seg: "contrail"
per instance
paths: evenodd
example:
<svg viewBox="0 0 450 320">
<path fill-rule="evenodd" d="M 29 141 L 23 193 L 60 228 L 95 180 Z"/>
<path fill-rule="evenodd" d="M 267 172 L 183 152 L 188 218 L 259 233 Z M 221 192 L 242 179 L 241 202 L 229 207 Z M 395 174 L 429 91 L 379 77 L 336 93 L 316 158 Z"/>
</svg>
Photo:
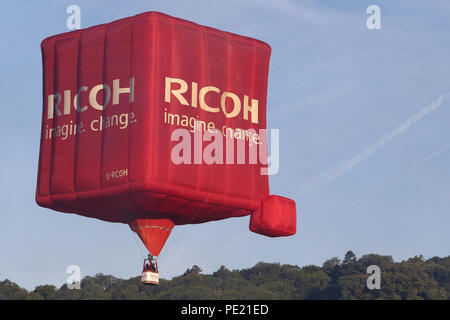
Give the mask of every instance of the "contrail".
<svg viewBox="0 0 450 320">
<path fill-rule="evenodd" d="M 416 169 L 423 165 L 424 165 L 429 161 L 435 158 L 449 149 L 450 149 L 450 144 L 447 144 L 435 151 L 429 154 L 424 158 L 418 162 L 414 163 L 409 169 L 401 171 L 398 175 L 389 179 L 379 186 L 376 189 L 360 198 L 355 204 L 356 205 L 361 203 L 367 198 L 371 195 L 380 191 L 395 181 L 401 178 L 407 174 L 410 170 Z"/>
<path fill-rule="evenodd" d="M 423 161 L 422 161 L 413 167 L 415 168 L 418 167 L 424 163 L 438 156 L 442 153 L 446 151 L 450 148 L 450 144 L 447 144 L 436 151 L 432 153 L 425 157 Z"/>
<path fill-rule="evenodd" d="M 297 198 L 307 193 L 317 189 L 329 183 L 335 179 L 341 176 L 356 166 L 361 162 L 375 153 L 379 149 L 383 147 L 387 143 L 408 130 L 413 124 L 440 107 L 443 101 L 449 94 L 448 92 L 447 94 L 441 95 L 438 99 L 427 106 L 422 108 L 417 112 L 411 115 L 402 123 L 397 127 L 384 135 L 376 141 L 367 147 L 355 156 L 346 162 L 338 166 L 332 168 L 320 175 L 309 184 L 300 190 L 296 195 Z"/>
</svg>

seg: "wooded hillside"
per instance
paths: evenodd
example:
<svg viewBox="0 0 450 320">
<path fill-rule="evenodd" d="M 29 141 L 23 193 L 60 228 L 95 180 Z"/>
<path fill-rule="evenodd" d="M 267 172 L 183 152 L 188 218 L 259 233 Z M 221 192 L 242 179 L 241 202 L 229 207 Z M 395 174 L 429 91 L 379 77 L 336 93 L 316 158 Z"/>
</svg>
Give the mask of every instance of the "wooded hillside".
<svg viewBox="0 0 450 320">
<path fill-rule="evenodd" d="M 127 280 L 108 275 L 98 274 L 93 277 L 87 276 L 82 281 L 80 290 L 70 290 L 64 285 L 60 288 L 50 285 L 38 286 L 31 292 L 6 279 L 0 283 L 0 299 L 121 299 L 293 299 L 446 299 L 450 299 L 450 256 L 445 258 L 435 257 L 425 261 L 421 255 L 401 262 L 394 262 L 391 256 L 385 256 L 374 254 L 364 255 L 359 259 L 349 250 L 342 261 L 336 257 L 325 261 L 321 267 L 312 265 L 303 267 L 260 262 L 251 268 L 239 270 L 230 270 L 223 266 L 212 274 L 202 274 L 202 269 L 196 265 L 190 268 L 182 275 L 169 280 L 161 279 L 159 288 L 141 285 L 138 276 Z M 381 270 L 381 289 L 368 290 L 366 283 L 369 276 L 366 272 L 369 265 L 378 265 Z"/>
</svg>

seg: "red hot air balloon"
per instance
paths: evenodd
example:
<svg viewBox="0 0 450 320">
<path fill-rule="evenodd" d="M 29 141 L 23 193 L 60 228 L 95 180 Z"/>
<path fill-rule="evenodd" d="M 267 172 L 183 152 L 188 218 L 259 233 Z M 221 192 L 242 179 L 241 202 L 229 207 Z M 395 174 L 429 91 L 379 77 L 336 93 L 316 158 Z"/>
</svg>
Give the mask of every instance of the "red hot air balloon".
<svg viewBox="0 0 450 320">
<path fill-rule="evenodd" d="M 265 166 L 267 141 L 258 131 L 266 128 L 266 101 L 269 63 L 271 48 L 264 42 L 211 28 L 156 12 L 148 12 L 109 23 L 49 37 L 42 42 L 43 70 L 43 111 L 36 201 L 41 206 L 65 213 L 73 213 L 106 221 L 126 223 L 137 233 L 152 255 L 158 256 L 174 225 L 193 224 L 252 214 L 250 230 L 270 236 L 287 236 L 295 233 L 296 215 L 295 203 L 285 198 L 269 196 L 268 176 L 260 173 Z M 228 151 L 222 158 L 212 151 L 213 161 L 205 161 L 201 156 L 221 134 Z M 252 161 L 251 145 L 260 148 L 260 161 Z M 246 147 L 243 160 L 237 152 L 227 153 L 238 145 Z M 179 146 L 191 141 L 188 147 Z"/>
</svg>

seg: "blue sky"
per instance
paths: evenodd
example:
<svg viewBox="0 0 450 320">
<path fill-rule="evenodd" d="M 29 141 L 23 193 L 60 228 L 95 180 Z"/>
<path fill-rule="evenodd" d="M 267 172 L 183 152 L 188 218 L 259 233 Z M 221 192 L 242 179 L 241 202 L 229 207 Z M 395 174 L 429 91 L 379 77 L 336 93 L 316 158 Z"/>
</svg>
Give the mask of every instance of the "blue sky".
<svg viewBox="0 0 450 320">
<path fill-rule="evenodd" d="M 34 200 L 39 147 L 42 103 L 42 82 L 40 43 L 45 37 L 66 31 L 66 7 L 75 3 L 81 7 L 81 26 L 87 27 L 147 11 L 155 10 L 206 25 L 267 41 L 272 47 L 268 97 L 268 127 L 280 129 L 281 161 L 279 174 L 270 177 L 271 193 L 296 199 L 299 216 L 298 233 L 294 237 L 271 239 L 248 232 L 248 217 L 192 226 L 176 227 L 159 260 L 162 277 L 171 278 L 196 263 L 209 273 L 223 264 L 230 268 L 248 268 L 260 261 L 287 263 L 300 265 L 319 264 L 334 256 L 342 257 L 349 248 L 359 256 L 369 253 L 392 255 L 397 261 L 422 253 L 425 257 L 448 256 L 450 249 L 450 127 L 450 4 L 447 0 L 417 1 L 324 1 L 265 0 L 113 1 L 60 1 L 6 2 L 1 5 L 0 33 L 3 44 L 0 48 L 1 77 L 0 158 L 0 280 L 8 278 L 30 290 L 44 282 L 61 286 L 68 276 L 65 272 L 68 265 L 80 265 L 83 277 L 100 272 L 126 278 L 139 274 L 144 250 L 127 225 L 107 223 L 73 215 L 60 214 L 37 206 Z M 368 30 L 366 8 L 372 4 L 380 5 L 382 30 Z"/>
</svg>

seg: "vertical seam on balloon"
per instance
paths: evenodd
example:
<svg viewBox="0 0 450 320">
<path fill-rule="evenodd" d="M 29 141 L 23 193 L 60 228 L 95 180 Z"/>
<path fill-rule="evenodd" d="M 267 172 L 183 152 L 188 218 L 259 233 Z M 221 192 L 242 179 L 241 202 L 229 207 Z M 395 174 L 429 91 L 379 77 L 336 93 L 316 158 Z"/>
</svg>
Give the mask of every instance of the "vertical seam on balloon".
<svg viewBox="0 0 450 320">
<path fill-rule="evenodd" d="M 157 73 L 159 64 L 157 60 L 158 58 L 157 51 L 158 43 L 157 20 L 154 16 L 151 21 L 152 21 L 152 38 L 153 42 L 152 46 L 152 50 L 151 81 L 151 88 L 150 92 L 157 92 Z M 151 144 L 151 150 L 149 150 L 152 156 L 154 155 L 156 147 L 156 130 L 154 129 L 156 125 L 156 112 L 153 106 L 158 104 L 157 98 L 157 94 L 150 96 L 150 123 L 153 125 L 150 125 L 149 140 Z M 156 162 L 152 157 L 151 162 L 149 175 L 150 181 L 154 181 L 156 169 Z"/>
<path fill-rule="evenodd" d="M 201 63 L 202 63 L 200 75 L 199 83 L 206 83 L 208 85 L 210 84 L 209 79 L 210 81 L 209 73 L 206 67 L 204 66 L 208 66 L 208 53 L 206 52 L 208 45 L 206 39 L 206 31 L 204 27 L 200 25 L 200 47 Z M 200 189 L 200 182 L 205 176 L 205 170 L 204 165 L 200 168 L 194 164 L 190 165 L 196 166 L 197 176 L 196 180 L 197 180 L 196 194 L 195 197 L 197 198 L 199 197 L 198 193 Z M 201 211 L 205 208 L 205 204 L 209 195 L 209 189 L 204 200 L 200 202 L 203 206 L 200 205 L 195 211 L 193 215 L 191 216 L 190 223 L 194 220 Z M 198 116 L 202 112 L 201 108 L 197 108 Z M 200 151 L 202 157 L 203 153 L 203 143 L 201 143 L 202 146 Z M 205 71 L 206 73 L 206 81 L 203 81 Z M 195 129 L 194 131 L 194 147 L 195 145 Z M 189 203 L 192 203 L 192 200 L 189 200 Z M 202 131 L 202 141 L 203 139 L 203 133 Z M 210 189 L 210 186 L 207 188 Z M 194 151 L 195 153 L 195 146 Z M 195 160 L 195 154 L 194 157 Z"/>
<path fill-rule="evenodd" d="M 130 177 L 131 173 L 130 158 L 133 139 L 132 141 L 132 130 L 136 131 L 132 129 L 133 126 L 128 125 L 128 167 L 129 173 L 127 177 L 128 181 L 129 196 L 134 202 L 136 206 L 140 208 L 140 211 L 144 211 L 144 209 L 140 203 L 136 198 L 131 186 Z M 129 77 L 130 81 L 133 76 L 134 60 L 133 52 L 134 44 L 134 32 L 136 17 L 133 17 L 131 25 L 130 48 L 130 66 Z M 130 115 L 132 108 L 132 104 L 135 105 L 134 101 L 135 100 L 131 101 L 131 93 L 132 95 L 131 86 L 130 82 L 130 96 L 128 102 L 128 114 Z M 133 83 L 133 92 L 135 92 L 135 83 Z"/>
<path fill-rule="evenodd" d="M 170 20 L 170 60 L 169 58 L 170 64 L 170 73 L 172 77 L 173 75 L 173 70 L 174 50 L 174 22 L 172 18 Z M 168 180 L 166 184 L 165 191 L 163 199 L 164 200 L 160 203 L 161 205 L 166 202 L 170 188 L 173 172 L 172 167 L 169 163 L 167 175 Z M 169 149 L 170 151 L 171 141 L 169 141 Z"/>
<path fill-rule="evenodd" d="M 157 176 L 158 168 L 157 169 L 158 164 L 156 154 L 158 154 L 157 149 L 158 147 L 156 142 L 159 138 L 159 130 L 156 131 L 158 118 L 157 107 L 159 103 L 157 99 L 158 95 L 154 94 L 150 99 L 151 103 L 150 110 L 151 125 L 149 137 L 151 144 L 150 176 L 151 184 L 152 185 Z M 151 72 L 152 80 L 150 92 L 157 93 L 160 85 L 158 79 L 159 69 L 159 60 L 158 51 L 160 44 L 158 17 L 157 15 L 152 17 L 153 29 L 153 44 L 152 61 Z M 153 204 L 158 212 L 164 200 L 165 195 L 162 192 L 160 198 L 154 200 Z"/>
<path fill-rule="evenodd" d="M 266 156 L 267 160 L 267 170 L 269 170 L 268 153 L 269 153 L 268 146 L 268 141 L 269 137 L 268 132 L 267 113 L 268 107 L 268 88 L 269 82 L 270 62 L 271 50 L 269 47 L 267 62 L 267 66 L 265 74 L 265 78 L 266 96 L 264 100 L 265 106 L 264 114 L 265 116 L 264 118 L 266 130 L 266 142 L 267 146 L 266 150 L 267 152 Z M 267 195 L 270 195 L 270 190 L 269 175 L 267 175 Z"/>
<path fill-rule="evenodd" d="M 41 47 L 42 63 L 42 84 L 43 82 L 42 91 L 42 96 L 43 102 L 42 100 L 43 106 L 42 113 L 41 136 L 40 147 L 39 162 L 38 166 L 37 183 L 36 194 L 38 198 L 39 196 L 41 177 L 42 168 L 43 146 L 44 142 L 43 135 L 45 131 L 44 129 L 45 119 L 45 113 L 46 107 L 45 109 L 46 103 L 45 104 L 46 93 L 45 95 L 46 83 L 45 79 L 46 77 L 46 66 L 47 64 L 43 46 Z M 50 192 L 50 188 L 48 196 L 51 201 Z M 49 175 L 50 177 L 50 173 L 49 171 Z M 48 187 L 49 189 L 49 184 Z"/>
<path fill-rule="evenodd" d="M 129 48 L 130 57 L 129 58 L 129 81 L 131 81 L 133 66 L 133 38 L 134 24 L 136 17 L 133 17 L 131 24 Z M 131 141 L 131 133 L 132 129 L 129 123 L 127 127 L 128 135 L 128 146 L 127 167 L 129 171 L 130 171 L 130 167 Z M 130 180 L 130 172 L 127 176 L 129 197 L 130 196 L 136 204 L 136 202 L 133 196 L 132 196 Z M 131 112 L 131 103 L 132 103 L 130 98 L 132 93 L 131 82 L 130 85 L 130 95 L 128 101 L 128 120 Z"/>
<path fill-rule="evenodd" d="M 167 179 L 165 183 L 164 193 L 161 200 L 158 205 L 158 212 L 161 207 L 166 201 L 168 197 L 167 195 L 169 191 L 169 186 L 171 179 L 171 166 L 169 162 L 167 174 Z M 172 76 L 172 72 L 173 62 L 172 62 L 174 54 L 173 49 L 173 19 L 170 19 L 170 60 L 169 58 L 170 63 L 169 72 Z M 155 136 L 154 141 L 155 141 L 160 138 L 158 130 L 156 130 L 158 137 L 156 138 Z M 171 143 L 169 140 L 169 148 L 170 150 L 170 145 Z"/>
<path fill-rule="evenodd" d="M 77 204 L 79 199 L 77 189 L 77 171 L 78 173 L 77 166 L 77 162 L 79 147 L 79 135 L 77 131 L 75 135 L 74 158 L 74 169 L 73 176 L 74 194 L 77 202 Z M 81 35 L 82 31 L 81 30 L 78 34 L 78 48 L 77 52 L 76 73 L 76 91 L 80 86 L 81 85 L 80 78 L 80 67 L 81 53 L 80 55 L 81 47 Z M 80 130 L 79 129 L 79 115 L 77 110 L 75 113 L 75 117 L 76 131 Z"/>
<path fill-rule="evenodd" d="M 178 22 L 172 17 L 170 21 L 171 21 L 171 40 L 170 69 L 170 73 L 173 77 L 173 62 L 175 54 L 175 41 L 174 39 L 175 35 L 174 28 L 174 24 Z M 165 197 L 161 202 L 161 206 L 166 200 L 171 198 L 170 194 L 172 193 L 171 190 L 173 183 L 174 185 L 172 178 L 173 174 L 173 170 L 171 170 L 173 167 L 173 163 L 169 162 L 168 170 L 168 174 L 167 187 L 165 191 Z M 173 209 L 172 216 L 180 207 L 184 207 L 188 206 L 192 201 L 188 199 L 181 203 L 176 205 Z M 168 152 L 170 158 L 171 156 L 171 148 L 174 143 L 170 138 L 169 144 L 169 148 Z M 171 129 L 169 124 L 169 130 Z"/>
<path fill-rule="evenodd" d="M 231 92 L 229 87 L 230 83 L 230 73 L 231 67 L 230 69 L 231 59 L 231 49 L 230 38 L 228 33 L 224 32 L 226 40 L 226 60 L 227 58 L 226 65 L 226 85 L 225 92 Z M 230 166 L 227 162 L 227 157 L 225 152 L 225 165 L 224 165 L 226 169 L 225 174 L 225 198 L 223 203 L 227 203 L 227 202 L 230 197 L 230 184 L 231 186 L 230 179 L 231 179 L 230 172 Z M 225 116 L 225 122 L 226 128 L 231 123 L 231 119 Z M 234 159 L 236 155 L 234 151 L 235 150 L 234 145 L 234 139 L 232 139 L 233 147 L 233 163 L 230 165 L 233 166 L 234 164 Z M 227 138 L 226 130 L 225 128 L 224 143 L 225 150 L 226 150 Z"/>
<path fill-rule="evenodd" d="M 166 203 L 170 199 L 172 180 L 173 173 L 172 166 L 172 165 L 169 161 L 167 176 L 167 180 L 165 184 L 165 188 L 163 196 L 159 204 L 159 208 L 158 209 Z M 173 62 L 175 54 L 174 53 L 174 20 L 172 17 L 170 20 L 170 60 L 169 58 L 170 64 L 170 74 L 172 77 L 173 66 Z M 169 147 L 169 155 L 172 144 L 171 138 L 168 143 Z M 170 131 L 170 127 L 169 125 L 169 129 Z"/>
<path fill-rule="evenodd" d="M 201 28 L 200 35 L 199 53 L 201 65 L 200 68 L 200 77 L 198 81 L 199 85 L 205 83 L 203 80 L 204 76 L 205 64 L 207 65 L 207 61 L 205 62 L 207 55 L 205 47 L 205 32 L 203 28 Z M 203 170 L 194 164 L 190 164 L 195 167 L 196 173 L 196 186 L 195 188 L 196 192 L 194 197 L 197 199 L 199 198 L 200 182 L 202 179 Z M 202 207 L 200 206 L 205 203 L 202 201 L 199 206 L 191 217 L 190 222 L 194 220 L 197 214 L 201 211 Z M 193 140 L 192 140 L 194 147 L 193 152 L 194 150 L 194 160 L 195 158 L 195 129 L 193 135 Z M 197 114 L 199 117 L 202 112 L 200 106 L 197 106 Z M 207 78 L 206 83 L 209 84 L 209 77 L 207 73 Z M 189 204 L 191 204 L 193 200 L 189 200 Z M 193 90 L 191 90 L 191 95 L 193 94 Z"/>
<path fill-rule="evenodd" d="M 254 165 L 250 165 L 250 147 L 248 149 L 249 151 L 248 158 L 249 164 L 252 168 L 253 174 L 253 179 L 251 179 L 251 185 L 252 189 L 253 201 L 255 204 L 256 200 L 256 180 L 260 174 L 260 172 L 258 164 Z M 250 99 L 254 99 L 255 83 L 255 75 L 257 52 L 257 46 L 252 42 L 254 51 L 253 54 L 253 63 L 252 67 L 251 78 L 252 80 L 249 101 L 249 103 L 252 104 L 252 102 Z M 251 120 L 251 128 L 255 127 L 255 126 Z M 250 136 L 248 141 L 249 147 L 250 145 Z M 261 126 L 256 126 L 257 128 Z M 259 110 L 256 111 L 259 113 Z M 255 156 L 258 158 L 258 155 Z"/>
<path fill-rule="evenodd" d="M 56 135 L 54 135 L 52 130 L 51 145 L 51 149 L 50 147 L 51 153 L 50 160 L 49 183 L 49 189 L 51 201 L 55 204 L 55 201 L 53 195 L 52 183 L 54 160 L 55 153 L 54 152 L 54 141 L 56 137 Z M 54 40 L 53 52 L 54 50 L 53 59 L 53 85 L 52 92 L 56 94 L 57 80 L 57 74 L 56 70 L 57 62 L 57 46 L 58 40 Z M 57 115 L 55 117 L 55 107 L 53 110 L 52 124 L 52 128 L 55 128 L 55 123 Z"/>
<path fill-rule="evenodd" d="M 211 167 L 210 174 L 210 179 L 208 189 L 207 198 L 206 196 L 205 202 L 207 202 L 211 194 L 212 183 L 213 177 L 213 172 L 212 168 L 214 167 Z M 209 47 L 207 34 L 207 30 L 205 26 L 200 27 L 202 28 L 204 37 L 204 41 L 206 45 L 206 47 Z M 206 64 L 209 68 L 209 63 L 208 59 L 209 55 L 207 54 L 205 54 L 206 60 Z M 208 71 L 207 76 L 208 84 L 210 80 L 209 76 L 209 72 Z M 200 211 L 200 210 L 196 213 L 198 214 Z M 202 150 L 202 155 L 203 153 L 203 148 Z"/>
<path fill-rule="evenodd" d="M 104 155 L 103 157 L 104 149 L 104 140 L 105 130 L 101 130 L 100 151 L 100 168 L 98 176 L 99 176 L 99 181 L 100 189 L 102 196 L 103 198 L 104 196 L 104 189 L 102 181 L 103 174 L 104 160 Z M 104 39 L 102 69 L 102 84 L 105 84 L 106 61 L 107 41 L 109 24 L 108 23 L 105 27 Z M 101 118 L 103 122 L 105 110 L 105 92 L 103 92 L 102 99 L 102 103 L 103 107 L 101 111 Z"/>
<path fill-rule="evenodd" d="M 207 51 L 205 54 L 205 48 L 208 48 L 207 33 L 205 26 L 200 26 L 201 32 L 201 42 L 200 40 L 202 57 L 201 61 L 205 60 L 205 65 L 209 67 L 208 55 Z M 212 182 L 212 177 L 213 177 L 211 167 L 208 171 L 209 173 L 209 182 L 205 198 L 202 202 L 204 206 L 208 201 L 211 192 Z M 200 182 L 205 175 L 205 169 L 202 164 L 202 168 L 197 169 L 197 186 L 198 184 L 197 190 L 199 190 Z M 195 212 L 192 216 L 189 223 L 192 223 L 200 212 L 206 209 L 206 206 L 197 208 Z M 209 85 L 210 82 L 209 71 L 206 71 L 206 83 Z M 200 83 L 202 83 L 203 73 L 204 69 L 202 65 L 202 71 L 200 75 L 201 76 Z M 200 152 L 203 157 L 203 143 Z M 193 202 L 193 200 L 189 200 L 189 204 Z M 207 206 L 211 207 L 210 205 Z M 198 195 L 195 196 L 198 197 Z"/>
<path fill-rule="evenodd" d="M 154 135 L 151 137 L 153 146 L 152 158 L 151 160 L 153 164 L 152 169 L 152 183 L 156 179 L 158 170 L 157 166 L 158 166 L 157 160 L 155 156 L 158 152 L 158 147 L 156 141 L 160 139 L 160 134 L 159 130 L 153 130 Z M 155 42 L 155 58 L 159 63 L 160 56 L 158 52 L 160 45 L 160 36 L 159 27 L 158 23 L 159 21 L 157 17 L 154 18 L 155 24 L 155 35 L 157 39 Z M 167 181 L 164 183 L 166 184 L 165 193 L 161 193 L 161 198 L 156 201 L 158 201 L 157 205 L 155 202 L 156 210 L 158 213 L 167 195 L 167 187 L 169 179 L 170 174 L 169 173 L 170 165 L 167 174 Z M 153 107 L 153 119 L 155 127 L 157 126 L 157 114 L 156 110 L 158 103 L 157 99 Z M 153 85 L 156 86 L 155 93 L 159 87 L 159 83 L 157 78 L 159 73 L 159 69 L 155 69 L 154 73 L 155 77 L 155 81 Z M 169 36 L 171 40 L 171 50 L 172 48 L 172 33 L 170 33 Z M 170 57 L 170 63 L 172 58 L 172 51 Z M 160 64 L 156 63 L 156 67 Z M 171 24 L 172 27 L 172 20 L 170 20 Z M 170 73 L 171 71 L 171 64 L 170 66 Z"/>
<path fill-rule="evenodd" d="M 151 39 L 153 40 L 152 47 L 151 57 L 150 86 L 150 92 L 156 92 L 156 75 L 158 63 L 156 60 L 157 58 L 156 52 L 158 39 L 157 38 L 156 25 L 157 25 L 155 17 L 151 17 L 152 33 Z M 155 151 L 155 135 L 154 131 L 155 121 L 155 111 L 153 105 L 157 105 L 157 100 L 156 95 L 152 95 L 149 99 L 149 121 L 150 125 L 146 127 L 149 129 L 148 136 L 149 138 L 148 143 L 150 144 L 149 153 L 151 155 L 153 155 Z M 147 179 L 153 183 L 155 168 L 155 161 L 151 160 L 146 162 L 146 169 L 144 169 L 148 171 Z M 145 185 L 147 185 L 147 180 L 144 181 Z"/>
<path fill-rule="evenodd" d="M 156 141 L 158 133 L 158 130 L 155 129 L 157 124 L 156 109 L 157 104 L 158 106 L 157 95 L 155 94 L 150 97 L 150 106 L 149 110 L 150 116 L 150 122 L 149 143 L 151 143 L 151 147 L 150 151 L 151 157 L 148 165 L 150 172 L 149 177 L 152 186 L 154 180 L 156 176 L 157 168 L 156 157 L 154 157 L 157 148 Z M 157 76 L 159 71 L 158 51 L 159 45 L 159 40 L 158 23 L 157 16 L 153 15 L 151 20 L 153 29 L 152 30 L 152 39 L 153 43 L 152 50 L 151 81 L 151 88 L 150 92 L 157 92 L 158 86 Z M 156 208 L 158 208 L 161 202 L 161 198 L 157 198 L 154 203 Z"/>
<path fill-rule="evenodd" d="M 37 174 L 37 179 L 36 194 L 35 198 L 37 199 L 39 197 L 41 169 L 42 155 L 43 135 L 44 131 L 45 109 L 45 68 L 46 70 L 45 65 L 44 53 L 41 46 L 42 71 L 43 69 L 42 76 L 42 95 L 43 99 L 42 103 L 43 109 L 42 108 L 41 133 L 40 147 L 39 150 L 40 150 L 39 155 L 39 160 Z"/>
</svg>

